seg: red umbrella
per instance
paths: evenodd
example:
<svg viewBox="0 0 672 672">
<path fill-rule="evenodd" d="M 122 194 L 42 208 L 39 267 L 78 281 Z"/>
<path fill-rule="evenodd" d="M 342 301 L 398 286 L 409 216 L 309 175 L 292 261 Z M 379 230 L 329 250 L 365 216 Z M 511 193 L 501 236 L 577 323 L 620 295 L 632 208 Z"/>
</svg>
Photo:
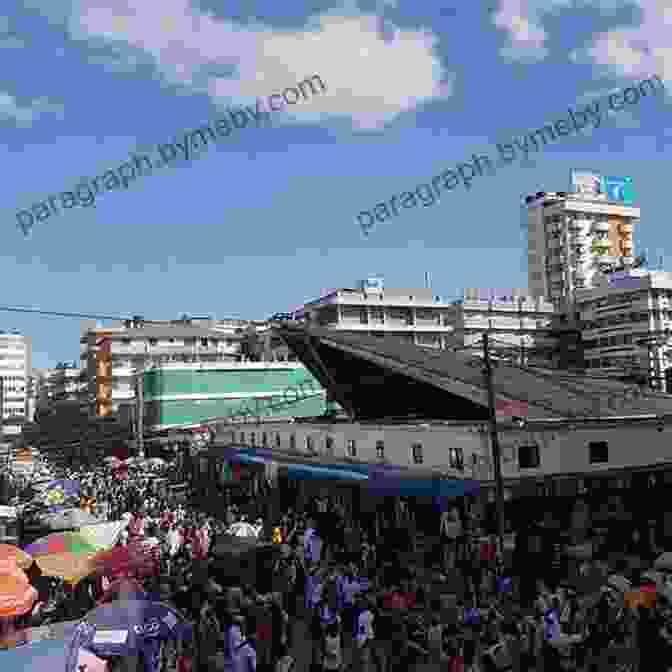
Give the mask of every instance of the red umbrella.
<svg viewBox="0 0 672 672">
<path fill-rule="evenodd" d="M 99 553 L 94 560 L 98 572 L 109 577 L 129 577 L 135 575 L 151 575 L 156 571 L 157 565 L 154 554 L 139 543 L 131 543 L 127 546 L 117 546 L 110 550 Z"/>
</svg>

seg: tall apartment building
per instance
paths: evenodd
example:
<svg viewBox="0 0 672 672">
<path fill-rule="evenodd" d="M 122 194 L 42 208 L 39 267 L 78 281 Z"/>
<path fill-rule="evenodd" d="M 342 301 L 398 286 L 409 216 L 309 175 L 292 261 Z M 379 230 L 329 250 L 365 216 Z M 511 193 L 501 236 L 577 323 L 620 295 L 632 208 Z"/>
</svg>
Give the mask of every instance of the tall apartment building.
<svg viewBox="0 0 672 672">
<path fill-rule="evenodd" d="M 0 416 L 3 424 L 2 429 L 6 435 L 20 434 L 28 409 L 27 405 L 29 381 L 29 375 L 31 371 L 32 345 L 30 337 L 23 335 L 16 331 L 8 332 L 0 331 Z"/>
<path fill-rule="evenodd" d="M 597 287 L 577 292 L 575 308 L 579 314 L 587 366 L 592 372 L 617 377 L 632 374 L 639 374 L 650 381 L 655 388 L 672 393 L 672 273 L 639 271 L 634 270 L 629 272 L 615 273 L 602 279 Z"/>
<path fill-rule="evenodd" d="M 80 329 L 80 359 L 88 384 L 88 402 L 91 411 L 100 416 L 104 416 L 119 412 L 122 406 L 128 406 L 136 399 L 136 384 L 139 372 L 146 367 L 170 362 L 179 363 L 218 363 L 238 361 L 240 357 L 240 345 L 243 338 L 242 329 L 250 323 L 240 320 L 214 320 L 210 318 L 181 319 L 160 324 L 145 322 L 140 317 L 132 320 L 110 322 L 106 327 L 91 321 L 82 322 Z"/>
<path fill-rule="evenodd" d="M 546 298 L 562 308 L 571 303 L 577 290 L 594 287 L 603 272 L 620 267 L 627 269 L 635 265 L 633 235 L 633 227 L 639 223 L 640 209 L 617 201 L 608 200 L 603 192 L 592 195 L 561 192 L 539 192 L 526 197 L 522 224 L 527 233 L 529 289 L 532 295 Z"/>
</svg>

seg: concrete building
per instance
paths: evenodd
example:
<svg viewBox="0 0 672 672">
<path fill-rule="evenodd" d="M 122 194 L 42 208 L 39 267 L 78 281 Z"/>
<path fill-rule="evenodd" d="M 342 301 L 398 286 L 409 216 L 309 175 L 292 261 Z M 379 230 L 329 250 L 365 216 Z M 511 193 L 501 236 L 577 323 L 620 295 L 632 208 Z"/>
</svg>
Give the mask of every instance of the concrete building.
<svg viewBox="0 0 672 672">
<path fill-rule="evenodd" d="M 579 314 L 585 351 L 586 365 L 590 372 L 616 377 L 627 375 L 640 375 L 651 382 L 652 386 L 668 393 L 672 391 L 671 371 L 672 361 L 672 273 L 636 271 L 615 273 L 603 278 L 597 287 L 589 290 L 577 291 L 575 308 Z"/>
<path fill-rule="evenodd" d="M 562 192 L 538 192 L 525 198 L 522 226 L 527 235 L 529 287 L 531 295 L 543 297 L 561 306 L 571 301 L 575 291 L 593 287 L 603 271 L 619 267 L 632 268 L 635 262 L 634 254 L 633 229 L 639 223 L 640 209 L 618 202 L 606 200 L 603 193 L 592 198 L 585 195 Z"/>
<path fill-rule="evenodd" d="M 553 304 L 540 297 L 530 297 L 525 289 L 499 290 L 485 290 L 472 288 L 464 290 L 463 298 L 454 302 L 445 312 L 444 321 L 452 330 L 452 338 L 458 348 L 467 348 L 474 354 L 480 354 L 482 347 L 480 343 L 483 333 L 490 333 L 492 349 L 510 351 L 520 362 L 528 362 L 531 356 L 536 360 L 541 352 L 545 351 L 547 361 L 551 361 L 557 339 L 553 335 L 553 318 L 555 313 Z"/>
<path fill-rule="evenodd" d="M 121 406 L 132 404 L 135 400 L 137 375 L 145 367 L 169 362 L 182 363 L 203 363 L 210 364 L 236 361 L 240 359 L 242 331 L 249 323 L 241 320 L 215 320 L 211 318 L 186 318 L 164 323 L 149 323 L 140 318 L 125 321 L 111 322 L 105 326 L 89 321 L 81 323 L 80 350 L 81 368 L 85 371 L 88 385 L 88 401 L 92 412 L 101 417 L 119 412 Z"/>
<path fill-rule="evenodd" d="M 147 430 L 155 431 L 206 424 L 214 419 L 239 418 L 250 416 L 266 418 L 313 417 L 322 415 L 326 409 L 326 393 L 307 369 L 299 363 L 279 362 L 232 362 L 215 364 L 182 364 L 170 363 L 148 368 L 144 373 L 144 423 Z"/>
<path fill-rule="evenodd" d="M 15 435 L 20 433 L 28 410 L 28 397 L 29 375 L 32 370 L 31 362 L 32 354 L 32 343 L 30 337 L 23 335 L 16 331 L 8 332 L 0 331 L 0 391 L 1 395 L 0 414 L 3 424 L 2 428 L 5 435 Z"/>
<path fill-rule="evenodd" d="M 430 288 L 386 288 L 382 278 L 370 278 L 359 282 L 355 288 L 344 288 L 332 290 L 318 299 L 310 301 L 296 311 L 294 315 L 295 319 L 307 319 L 320 326 L 340 332 L 367 334 L 379 337 L 392 336 L 405 342 L 437 349 L 445 349 L 447 336 L 450 345 L 453 328 L 449 322 L 451 303 L 434 294 Z"/>
</svg>

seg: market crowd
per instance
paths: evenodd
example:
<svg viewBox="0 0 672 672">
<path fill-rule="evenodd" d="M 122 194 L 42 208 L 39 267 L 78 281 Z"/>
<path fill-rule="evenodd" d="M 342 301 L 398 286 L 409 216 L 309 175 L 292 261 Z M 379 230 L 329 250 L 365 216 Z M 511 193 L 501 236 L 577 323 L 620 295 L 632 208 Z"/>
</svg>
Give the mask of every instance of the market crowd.
<svg viewBox="0 0 672 672">
<path fill-rule="evenodd" d="M 72 588 L 62 581 L 40 577 L 34 580 L 41 594 L 37 608 L 13 624 L 19 627 L 66 619 L 78 619 L 99 603 L 140 592 L 172 606 L 194 625 L 196 636 L 179 651 L 172 663 L 183 672 L 218 670 L 238 672 L 340 671 L 367 672 L 526 670 L 672 670 L 672 586 L 667 571 L 647 572 L 645 567 L 629 578 L 625 567 L 589 560 L 580 563 L 577 581 L 558 576 L 552 581 L 536 580 L 533 591 L 528 589 L 530 577 L 548 577 L 543 571 L 507 559 L 498 549 L 495 538 L 484 534 L 482 522 L 457 508 L 441 516 L 441 542 L 417 555 L 414 540 L 400 530 L 387 531 L 384 537 L 357 519 L 349 519 L 343 508 L 326 496 L 312 499 L 305 510 L 286 509 L 274 520 L 259 519 L 258 502 L 243 499 L 223 505 L 219 518 L 205 515 L 159 486 L 161 477 L 178 480 L 169 468 L 153 474 L 139 469 L 115 470 L 101 468 L 93 472 L 62 474 L 82 484 L 81 507 L 107 521 L 128 521 L 117 545 L 138 549 L 137 562 L 126 565 L 117 575 L 89 577 Z M 248 572 L 222 571 L 217 552 L 231 542 L 231 535 L 248 537 L 240 541 L 256 559 L 247 563 Z"/>
</svg>

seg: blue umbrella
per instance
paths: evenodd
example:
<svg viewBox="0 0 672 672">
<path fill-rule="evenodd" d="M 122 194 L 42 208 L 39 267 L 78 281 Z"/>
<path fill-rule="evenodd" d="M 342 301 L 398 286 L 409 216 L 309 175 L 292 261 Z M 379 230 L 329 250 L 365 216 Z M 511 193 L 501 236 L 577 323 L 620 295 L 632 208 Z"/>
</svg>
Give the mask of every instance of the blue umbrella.
<svg viewBox="0 0 672 672">
<path fill-rule="evenodd" d="M 100 606 L 88 613 L 82 623 L 78 627 L 69 650 L 66 672 L 75 672 L 76 652 L 81 646 L 102 657 L 123 657 L 136 655 L 141 652 L 145 661 L 154 661 L 146 669 L 156 669 L 161 642 L 171 639 L 190 641 L 193 637 L 192 627 L 173 609 L 159 602 L 140 600 L 121 600 Z"/>
<path fill-rule="evenodd" d="M 0 650 L 0 668 L 14 672 L 60 672 L 65 669 L 66 657 L 77 623 L 61 623 L 58 628 L 49 627 L 54 638 L 39 639 L 7 650 Z"/>
</svg>

